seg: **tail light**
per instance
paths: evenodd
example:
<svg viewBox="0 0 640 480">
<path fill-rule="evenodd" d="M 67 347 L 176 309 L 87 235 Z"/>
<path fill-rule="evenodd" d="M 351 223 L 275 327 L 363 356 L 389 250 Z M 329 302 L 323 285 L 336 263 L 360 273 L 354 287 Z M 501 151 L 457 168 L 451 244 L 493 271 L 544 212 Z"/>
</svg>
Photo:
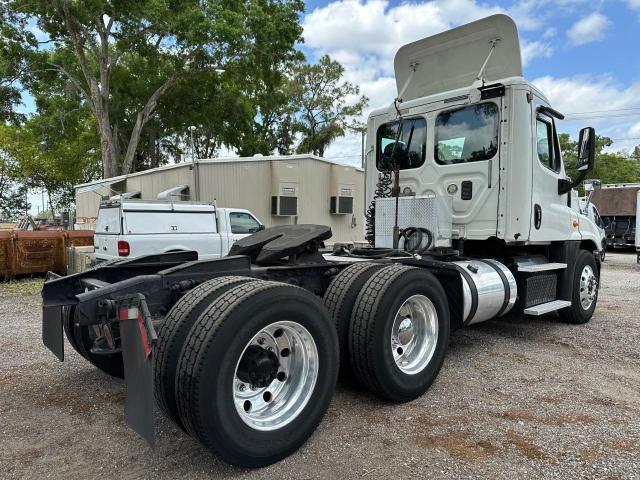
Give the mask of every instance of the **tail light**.
<svg viewBox="0 0 640 480">
<path fill-rule="evenodd" d="M 126 241 L 121 240 L 117 242 L 118 250 L 118 255 L 121 257 L 128 257 L 130 253 L 130 247 L 128 242 Z"/>
</svg>

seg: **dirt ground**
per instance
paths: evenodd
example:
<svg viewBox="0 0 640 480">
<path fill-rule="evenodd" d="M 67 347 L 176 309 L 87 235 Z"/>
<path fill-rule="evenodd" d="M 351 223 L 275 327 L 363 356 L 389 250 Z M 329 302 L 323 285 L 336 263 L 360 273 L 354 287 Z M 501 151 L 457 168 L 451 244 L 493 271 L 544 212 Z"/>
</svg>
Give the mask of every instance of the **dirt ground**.
<svg viewBox="0 0 640 480">
<path fill-rule="evenodd" d="M 598 309 L 589 325 L 568 325 L 554 316 L 539 318 L 503 318 L 458 331 L 451 338 L 448 356 L 436 382 L 421 398 L 404 405 L 386 404 L 353 386 L 338 385 L 329 412 L 312 438 L 296 453 L 280 463 L 261 470 L 242 470 L 224 464 L 158 414 L 156 450 L 152 450 L 123 423 L 124 384 L 100 373 L 67 346 L 67 361 L 60 363 L 41 345 L 39 279 L 0 285 L 0 473 L 1 478 L 181 478 L 276 478 L 280 479 L 347 478 L 640 478 L 640 265 L 635 265 L 635 254 L 609 254 L 604 265 Z"/>
</svg>

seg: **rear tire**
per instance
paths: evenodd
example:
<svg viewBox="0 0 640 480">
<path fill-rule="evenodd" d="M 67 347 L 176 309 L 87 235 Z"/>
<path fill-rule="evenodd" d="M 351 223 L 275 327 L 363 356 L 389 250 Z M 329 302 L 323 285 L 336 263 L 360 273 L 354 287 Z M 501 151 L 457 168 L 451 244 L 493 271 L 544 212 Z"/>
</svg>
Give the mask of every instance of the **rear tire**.
<svg viewBox="0 0 640 480">
<path fill-rule="evenodd" d="M 340 366 L 339 375 L 342 380 L 350 380 L 353 376 L 350 365 L 348 341 L 349 326 L 353 309 L 357 298 L 363 286 L 373 273 L 383 267 L 383 264 L 378 264 L 359 262 L 346 268 L 334 278 L 324 295 L 324 303 L 332 317 L 335 324 L 339 342 L 340 352 Z"/>
<path fill-rule="evenodd" d="M 176 398 L 183 423 L 204 445 L 228 463 L 244 467 L 259 467 L 271 464 L 289 455 L 299 448 L 314 431 L 327 409 L 334 389 L 338 366 L 338 349 L 337 336 L 325 307 L 317 297 L 303 289 L 276 282 L 253 281 L 235 287 L 216 298 L 194 325 L 185 343 L 178 367 Z M 302 386 L 298 396 L 287 397 L 292 390 L 284 388 L 312 378 L 306 374 L 285 376 L 281 379 L 279 370 L 276 377 L 260 377 L 266 386 L 251 384 L 240 389 L 244 377 L 238 376 L 250 347 L 263 358 L 251 368 L 252 375 L 263 375 L 272 370 L 274 358 L 282 362 L 275 370 L 289 366 L 305 364 L 316 374 L 314 381 Z M 267 345 L 276 337 L 286 340 L 289 333 L 274 333 L 291 327 L 292 339 L 299 331 L 301 339 L 286 351 L 277 346 L 270 351 L 258 345 Z M 261 395 L 265 402 L 247 403 L 237 396 L 241 389 L 250 397 Z M 265 409 L 274 408 L 266 417 L 259 417 Z"/>
<path fill-rule="evenodd" d="M 427 390 L 436 377 L 441 367 L 446 353 L 450 331 L 449 310 L 445 292 L 436 277 L 426 270 L 399 265 L 392 265 L 375 272 L 361 290 L 355 305 L 349 331 L 350 358 L 353 371 L 360 382 L 371 391 L 384 399 L 396 402 L 405 402 L 417 398 Z"/>
<path fill-rule="evenodd" d="M 582 324 L 589 322 L 596 308 L 599 284 L 599 276 L 595 258 L 593 254 L 585 250 L 580 250 L 577 255 L 572 287 L 572 304 L 561 312 L 569 323 Z"/>
<path fill-rule="evenodd" d="M 154 395 L 157 404 L 165 414 L 182 428 L 181 422 L 175 398 L 175 379 L 180 354 L 185 340 L 192 326 L 203 312 L 216 297 L 233 287 L 251 280 L 251 277 L 228 276 L 213 279 L 202 283 L 191 290 L 178 300 L 169 312 L 158 332 L 157 346 L 154 352 Z"/>
<path fill-rule="evenodd" d="M 95 354 L 90 351 L 93 346 L 93 339 L 89 330 L 92 326 L 81 326 L 77 325 L 77 318 L 78 312 L 75 307 L 70 307 L 67 315 L 64 316 L 63 327 L 68 340 L 74 349 L 83 357 L 96 367 L 111 376 L 118 378 L 124 378 L 124 369 L 122 353 L 106 354 Z"/>
</svg>

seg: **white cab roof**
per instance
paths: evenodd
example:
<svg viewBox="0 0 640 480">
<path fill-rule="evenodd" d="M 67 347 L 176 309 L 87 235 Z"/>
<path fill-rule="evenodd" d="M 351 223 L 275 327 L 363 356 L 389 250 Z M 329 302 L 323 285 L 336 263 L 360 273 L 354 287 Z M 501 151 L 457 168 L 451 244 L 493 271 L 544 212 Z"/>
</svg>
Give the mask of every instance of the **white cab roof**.
<svg viewBox="0 0 640 480">
<path fill-rule="evenodd" d="M 522 76 L 522 65 L 519 41 L 515 23 L 509 16 L 497 14 L 403 46 L 397 52 L 394 63 L 397 88 L 399 95 L 415 67 L 415 71 L 402 96 L 402 100 L 406 101 L 443 92 L 471 86 L 474 82 L 491 48 L 491 41 L 499 39 L 483 74 L 483 78 L 489 83 L 504 78 Z"/>
</svg>

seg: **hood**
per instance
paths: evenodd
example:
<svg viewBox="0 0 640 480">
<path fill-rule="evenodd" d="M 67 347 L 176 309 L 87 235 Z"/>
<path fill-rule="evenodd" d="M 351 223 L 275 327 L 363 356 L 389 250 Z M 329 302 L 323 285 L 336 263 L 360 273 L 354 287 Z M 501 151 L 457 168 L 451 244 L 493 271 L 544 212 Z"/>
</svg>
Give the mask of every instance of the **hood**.
<svg viewBox="0 0 640 480">
<path fill-rule="evenodd" d="M 502 14 L 497 14 L 406 45 L 400 48 L 395 57 L 394 65 L 398 95 L 409 81 L 401 100 L 406 101 L 447 91 L 472 86 L 491 49 L 491 42 L 499 39 L 484 71 L 483 76 L 487 83 L 509 77 L 522 76 L 522 66 L 520 48 L 516 25 L 510 17 Z M 414 69 L 413 77 L 409 79 Z"/>
</svg>

